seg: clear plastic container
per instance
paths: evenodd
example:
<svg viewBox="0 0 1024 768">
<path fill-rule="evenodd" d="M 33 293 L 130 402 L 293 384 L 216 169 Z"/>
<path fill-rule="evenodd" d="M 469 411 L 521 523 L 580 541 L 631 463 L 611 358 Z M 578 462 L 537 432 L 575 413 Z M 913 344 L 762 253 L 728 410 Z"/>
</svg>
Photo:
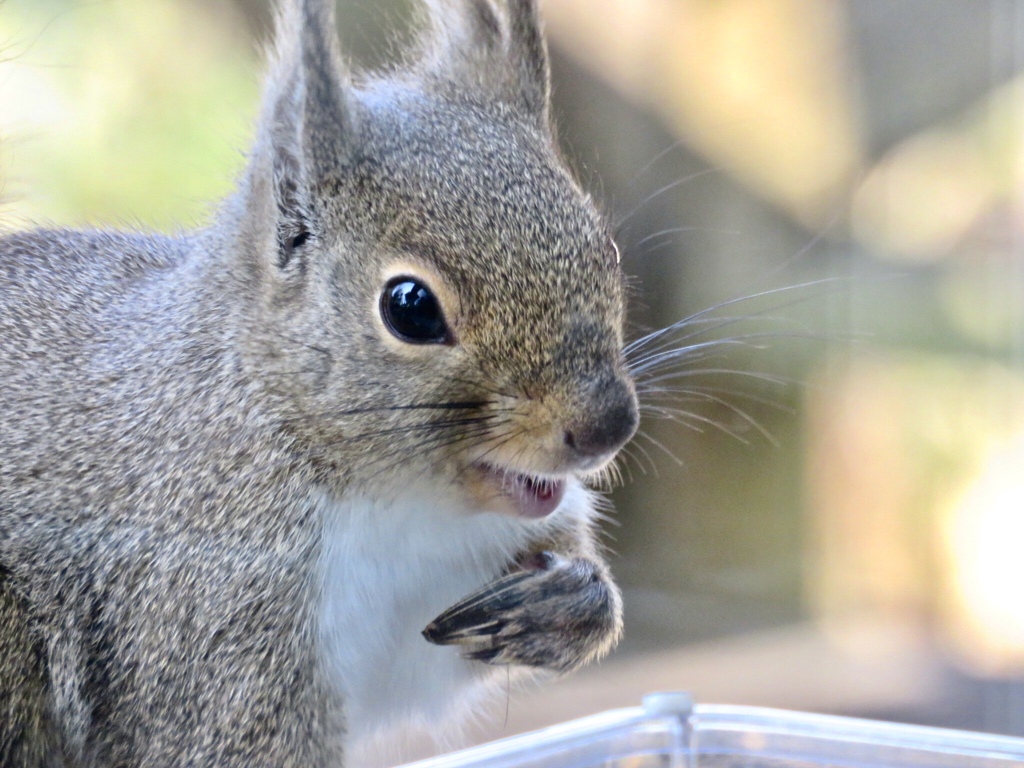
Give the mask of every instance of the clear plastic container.
<svg viewBox="0 0 1024 768">
<path fill-rule="evenodd" d="M 1024 765 L 1024 739 L 975 733 L 750 707 L 695 705 L 687 694 L 655 694 L 646 698 L 642 707 L 617 710 L 413 764 L 409 768 L 617 768 L 881 768 L 1005 768 Z"/>
</svg>

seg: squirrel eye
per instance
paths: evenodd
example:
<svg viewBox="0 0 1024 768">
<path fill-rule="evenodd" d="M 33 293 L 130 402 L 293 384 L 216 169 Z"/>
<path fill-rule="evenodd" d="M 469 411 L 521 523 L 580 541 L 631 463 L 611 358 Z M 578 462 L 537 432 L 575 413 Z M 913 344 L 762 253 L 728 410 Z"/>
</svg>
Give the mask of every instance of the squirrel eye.
<svg viewBox="0 0 1024 768">
<path fill-rule="evenodd" d="M 397 338 L 407 343 L 420 344 L 441 344 L 450 343 L 451 337 L 438 300 L 428 287 L 412 277 L 395 277 L 387 283 L 380 300 L 380 310 L 382 318 L 389 331 Z"/>
</svg>

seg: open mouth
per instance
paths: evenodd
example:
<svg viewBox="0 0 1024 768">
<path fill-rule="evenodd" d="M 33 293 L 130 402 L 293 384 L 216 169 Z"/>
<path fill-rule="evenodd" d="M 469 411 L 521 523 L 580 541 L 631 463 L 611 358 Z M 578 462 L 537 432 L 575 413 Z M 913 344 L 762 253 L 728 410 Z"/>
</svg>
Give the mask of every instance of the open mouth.
<svg viewBox="0 0 1024 768">
<path fill-rule="evenodd" d="M 489 482 L 498 488 L 502 496 L 508 499 L 515 513 L 523 517 L 535 519 L 546 517 L 555 511 L 564 497 L 566 485 L 565 479 L 547 478 L 514 472 L 486 465 L 479 465 Z"/>
</svg>

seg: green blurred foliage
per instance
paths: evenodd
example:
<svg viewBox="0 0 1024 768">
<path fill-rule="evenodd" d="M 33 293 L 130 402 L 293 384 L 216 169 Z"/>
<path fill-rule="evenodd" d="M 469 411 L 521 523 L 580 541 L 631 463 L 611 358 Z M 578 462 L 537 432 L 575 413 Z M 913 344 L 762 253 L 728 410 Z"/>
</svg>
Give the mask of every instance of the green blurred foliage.
<svg viewBox="0 0 1024 768">
<path fill-rule="evenodd" d="M 86 3 L 76 0 L 8 0 L 0 6 L 0 40 L 6 55 L 0 65 L 0 152 L 5 183 L 4 226 L 18 226 L 26 222 L 128 224 L 162 229 L 201 222 L 209 216 L 211 202 L 225 195 L 242 164 L 258 93 L 257 52 L 231 5 L 167 0 L 108 0 Z"/>
</svg>

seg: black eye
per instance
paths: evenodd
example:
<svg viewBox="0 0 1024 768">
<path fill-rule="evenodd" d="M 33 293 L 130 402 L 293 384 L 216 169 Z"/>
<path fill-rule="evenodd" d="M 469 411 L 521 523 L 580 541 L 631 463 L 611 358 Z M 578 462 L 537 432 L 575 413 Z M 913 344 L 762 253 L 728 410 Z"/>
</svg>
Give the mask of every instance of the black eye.
<svg viewBox="0 0 1024 768">
<path fill-rule="evenodd" d="M 388 282 L 381 297 L 380 306 L 381 315 L 390 332 L 402 341 L 415 344 L 450 343 L 451 337 L 437 298 L 424 284 L 413 278 L 407 277 L 396 277 Z"/>
</svg>

